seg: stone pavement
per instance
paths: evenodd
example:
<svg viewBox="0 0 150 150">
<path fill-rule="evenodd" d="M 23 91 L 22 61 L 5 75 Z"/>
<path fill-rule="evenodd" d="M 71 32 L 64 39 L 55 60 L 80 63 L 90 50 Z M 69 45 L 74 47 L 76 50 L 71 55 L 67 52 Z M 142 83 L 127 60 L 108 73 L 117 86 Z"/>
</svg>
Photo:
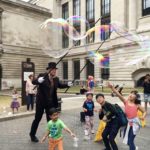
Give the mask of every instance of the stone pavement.
<svg viewBox="0 0 150 150">
<path fill-rule="evenodd" d="M 31 116 L 27 116 L 22 114 L 17 114 L 21 116 L 19 118 L 15 118 L 15 116 L 12 120 L 2 121 L 0 123 L 0 134 L 1 132 L 0 141 L 0 150 L 47 150 L 48 143 L 46 142 L 42 144 L 40 143 L 32 143 L 29 138 L 29 132 L 34 116 L 33 117 L 34 112 L 29 112 L 27 113 L 32 115 Z M 84 141 L 84 134 L 83 125 L 80 123 L 79 118 L 79 113 L 81 110 L 81 108 L 84 98 L 82 95 L 81 97 L 67 98 L 63 99 L 61 118 L 66 123 L 69 128 L 73 130 L 79 139 L 79 147 L 74 149 L 73 145 L 73 141 L 69 134 L 65 132 L 64 133 L 64 150 L 95 150 L 103 149 L 104 147 L 102 142 L 98 142 L 98 143 L 93 142 L 94 136 L 94 134 L 92 138 L 92 139 L 88 141 Z M 147 118 L 147 125 L 145 128 L 141 129 L 140 133 L 138 134 L 135 141 L 140 150 L 149 150 L 150 136 L 150 115 L 148 115 Z M 40 123 L 37 135 L 40 139 L 42 137 L 45 131 L 46 127 L 46 120 L 45 113 Z M 129 149 L 126 145 L 122 144 L 121 140 L 118 135 L 116 139 L 117 142 L 119 147 L 119 150 L 127 150 Z M 110 100 L 109 101 L 116 103 L 121 104 L 117 99 L 118 98 L 112 98 L 108 96 L 105 98 Z M 95 114 L 95 130 L 97 129 L 99 120 L 98 119 L 98 114 Z"/>
</svg>

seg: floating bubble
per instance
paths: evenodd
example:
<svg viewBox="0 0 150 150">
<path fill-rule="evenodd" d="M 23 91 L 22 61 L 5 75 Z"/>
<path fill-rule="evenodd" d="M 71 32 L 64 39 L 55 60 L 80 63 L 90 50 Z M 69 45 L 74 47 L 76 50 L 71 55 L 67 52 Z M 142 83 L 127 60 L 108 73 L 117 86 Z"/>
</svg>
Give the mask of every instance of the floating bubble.
<svg viewBox="0 0 150 150">
<path fill-rule="evenodd" d="M 65 55 L 68 51 L 68 49 L 56 49 L 52 48 L 52 46 L 47 44 L 47 46 L 46 44 L 43 48 L 43 52 L 49 56 L 55 58 L 59 58 Z"/>
<path fill-rule="evenodd" d="M 88 37 L 88 42 L 91 43 L 93 42 L 93 36 L 95 36 L 100 42 L 101 37 L 101 33 L 102 35 L 103 33 L 108 31 L 111 30 L 111 26 L 109 25 L 99 25 L 101 26 L 96 26 L 90 29 L 86 32 L 86 36 Z M 88 58 L 93 65 L 94 63 L 94 59 L 95 61 L 95 63 L 99 63 L 100 66 L 100 61 L 104 58 L 103 55 L 98 52 L 95 52 L 99 50 L 98 49 L 98 46 L 97 49 L 93 49 L 92 45 L 88 45 L 86 49 L 87 50 L 87 54 Z M 108 50 L 108 49 L 105 45 L 104 50 Z M 99 47 L 100 48 L 104 49 L 101 47 Z"/>
<path fill-rule="evenodd" d="M 150 47 L 150 40 L 149 36 L 140 36 L 141 40 L 139 43 L 142 49 L 148 49 L 149 51 Z"/>
<path fill-rule="evenodd" d="M 52 18 L 48 19 L 43 23 L 41 24 L 41 28 L 47 28 L 47 27 L 56 31 L 60 30 L 62 29 L 68 37 L 72 39 L 73 40 L 77 41 L 78 40 L 84 39 L 86 36 L 85 32 L 82 32 L 81 30 L 81 26 L 84 25 L 86 26 L 86 30 L 88 30 L 90 27 L 89 22 L 87 20 L 80 16 L 72 16 L 70 17 L 66 20 L 65 20 L 61 18 L 56 19 Z"/>
<path fill-rule="evenodd" d="M 51 30 L 56 31 L 62 30 L 63 27 L 69 26 L 67 22 L 67 21 L 62 18 L 56 18 L 58 19 L 51 18 L 49 19 L 48 19 L 41 24 L 40 26 L 43 30 L 43 28 L 47 28 Z"/>
<path fill-rule="evenodd" d="M 59 40 L 63 33 L 62 32 L 62 27 L 65 23 L 66 22 L 62 19 L 49 19 L 45 21 L 41 26 L 41 35 L 42 33 L 41 39 L 42 43 L 41 41 L 41 48 L 45 54 L 51 57 L 55 58 L 59 58 L 65 55 L 69 50 L 68 48 L 64 48 L 63 50 Z M 57 33 L 56 31 L 57 29 Z M 56 38 L 53 38 L 54 37 Z"/>
<path fill-rule="evenodd" d="M 98 32 L 98 34 L 108 31 L 112 31 L 112 29 L 111 25 L 101 25 L 99 26 L 95 26 L 90 29 L 86 32 L 86 35 L 89 35 L 93 32 Z"/>
<path fill-rule="evenodd" d="M 98 52 L 90 51 L 89 54 L 89 60 L 92 61 L 90 62 L 94 64 L 94 59 L 95 60 L 97 60 L 95 62 L 98 62 L 99 67 L 102 68 L 109 68 L 109 60 L 110 62 L 109 58 L 110 60 L 109 56 L 104 56 Z"/>
<path fill-rule="evenodd" d="M 129 32 L 129 31 L 125 26 L 118 22 L 113 22 L 111 23 L 112 27 L 112 30 L 118 34 L 118 35 L 127 40 L 133 42 L 137 43 L 140 47 L 141 50 L 144 48 L 150 47 L 150 40 L 146 40 L 145 37 L 135 33 L 136 32 L 132 33 L 134 32 Z M 132 42 L 131 44 L 130 42 L 128 46 L 132 46 Z"/>
<path fill-rule="evenodd" d="M 134 32 L 134 33 L 129 31 L 122 23 L 118 22 L 113 22 L 111 23 L 112 31 L 114 31 L 115 32 L 122 37 L 132 42 L 137 42 L 140 46 L 142 41 L 143 41 L 142 37 Z"/>
<path fill-rule="evenodd" d="M 145 61 L 149 56 L 150 58 L 150 54 L 142 57 L 140 57 L 135 59 L 134 57 L 133 60 L 128 62 L 128 63 L 125 64 L 125 66 L 131 66 L 141 63 L 143 61 Z"/>
<path fill-rule="evenodd" d="M 84 32 L 82 32 L 81 27 L 84 25 L 86 28 L 86 30 L 89 30 L 90 28 L 89 22 L 84 18 L 80 16 L 72 16 L 70 17 L 66 20 L 68 24 L 65 24 L 63 27 L 64 31 L 68 37 L 75 41 L 81 40 L 85 38 L 86 38 L 86 33 Z"/>
</svg>

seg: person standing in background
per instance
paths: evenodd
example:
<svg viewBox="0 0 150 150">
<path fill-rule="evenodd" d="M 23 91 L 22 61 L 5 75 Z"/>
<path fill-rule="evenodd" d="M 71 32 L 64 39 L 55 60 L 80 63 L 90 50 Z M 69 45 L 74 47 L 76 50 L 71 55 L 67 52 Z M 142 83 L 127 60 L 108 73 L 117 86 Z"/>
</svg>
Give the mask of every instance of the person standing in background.
<svg viewBox="0 0 150 150">
<path fill-rule="evenodd" d="M 143 83 L 144 92 L 143 90 L 144 94 L 144 98 L 145 106 L 145 110 L 147 113 L 147 104 L 148 102 L 150 106 L 150 76 L 148 73 L 145 77 L 145 79 Z"/>
<path fill-rule="evenodd" d="M 31 105 L 31 110 L 35 109 L 34 108 L 34 98 L 36 93 L 35 89 L 35 85 L 32 84 L 32 82 L 34 78 L 33 74 L 31 74 L 30 73 L 29 78 L 26 82 L 26 90 L 27 104 L 27 111 L 29 111 Z"/>
</svg>

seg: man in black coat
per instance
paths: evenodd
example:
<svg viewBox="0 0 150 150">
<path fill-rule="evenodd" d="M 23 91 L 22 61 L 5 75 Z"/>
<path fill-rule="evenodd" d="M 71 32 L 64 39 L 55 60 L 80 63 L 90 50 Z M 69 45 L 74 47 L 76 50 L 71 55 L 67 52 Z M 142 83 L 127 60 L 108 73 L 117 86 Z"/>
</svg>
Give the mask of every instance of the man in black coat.
<svg viewBox="0 0 150 150">
<path fill-rule="evenodd" d="M 47 65 L 49 66 L 46 68 L 48 72 L 43 74 L 41 74 L 32 82 L 34 85 L 38 85 L 38 87 L 36 99 L 36 106 L 35 119 L 34 119 L 32 124 L 30 133 L 31 141 L 33 142 L 37 142 L 39 141 L 37 137 L 35 136 L 36 134 L 37 129 L 45 109 L 46 116 L 48 122 L 50 119 L 48 113 L 49 109 L 54 107 L 57 108 L 58 106 L 57 89 L 58 88 L 67 88 L 70 86 L 72 86 L 72 83 L 65 84 L 61 84 L 58 77 L 56 77 L 56 64 L 55 62 L 51 62 Z"/>
</svg>

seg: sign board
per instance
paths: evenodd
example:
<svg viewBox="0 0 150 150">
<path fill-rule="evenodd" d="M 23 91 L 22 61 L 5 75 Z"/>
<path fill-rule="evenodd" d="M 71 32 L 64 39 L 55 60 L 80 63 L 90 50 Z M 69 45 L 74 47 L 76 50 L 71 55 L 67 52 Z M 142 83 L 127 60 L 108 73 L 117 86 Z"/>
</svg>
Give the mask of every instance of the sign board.
<svg viewBox="0 0 150 150">
<path fill-rule="evenodd" d="M 34 74 L 34 72 L 24 72 L 24 81 L 27 81 L 29 79 L 29 75 Z"/>
<path fill-rule="evenodd" d="M 29 76 L 30 75 L 35 73 L 35 66 L 33 62 L 28 61 L 26 62 L 22 62 L 22 105 L 25 105 L 26 103 L 26 89 L 25 91 L 26 86 L 26 82 Z"/>
</svg>

